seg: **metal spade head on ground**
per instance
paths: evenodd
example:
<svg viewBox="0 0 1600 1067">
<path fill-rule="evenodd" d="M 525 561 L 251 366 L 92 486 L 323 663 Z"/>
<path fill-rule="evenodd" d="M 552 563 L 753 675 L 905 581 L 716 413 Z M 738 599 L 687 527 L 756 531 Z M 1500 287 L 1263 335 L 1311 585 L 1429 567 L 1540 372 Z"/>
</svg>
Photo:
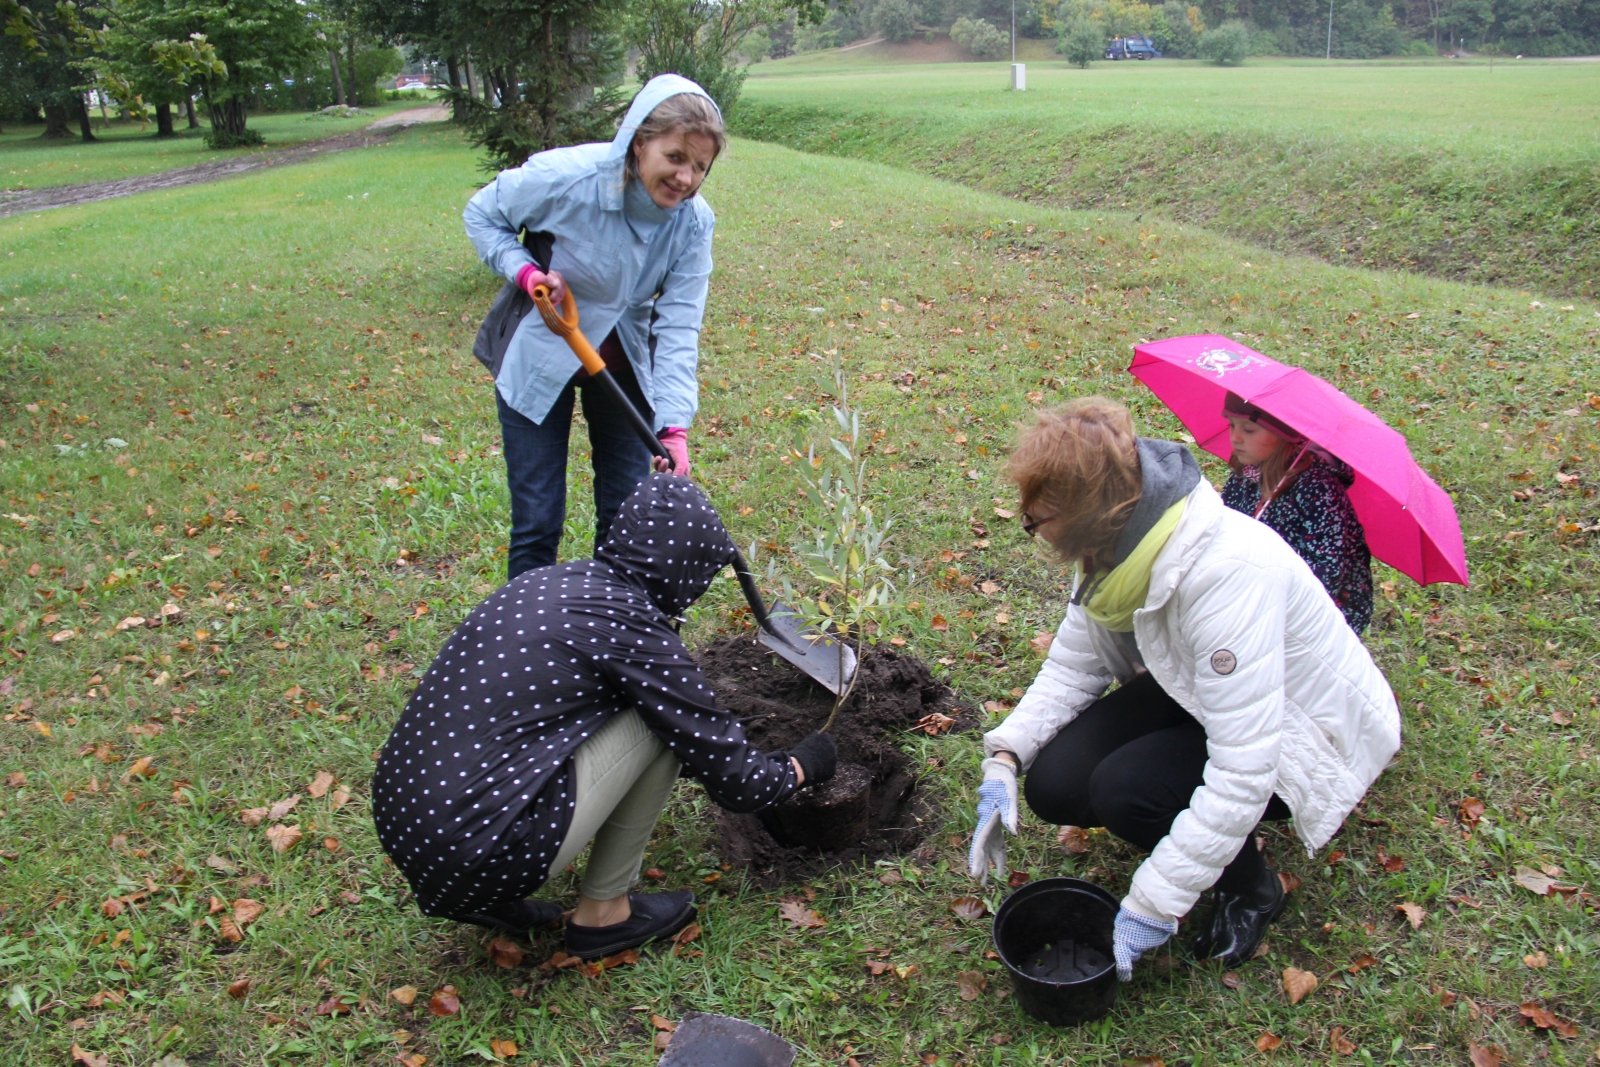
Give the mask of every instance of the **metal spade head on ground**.
<svg viewBox="0 0 1600 1067">
<path fill-rule="evenodd" d="M 760 630 L 760 641 L 837 696 L 844 694 L 857 667 L 854 651 L 826 633 L 807 625 L 797 611 L 777 601 L 769 612 L 746 561 L 736 548 L 732 563 L 740 585 Z M 604 362 L 580 329 L 578 310 L 570 289 L 565 293 L 560 315 L 556 312 L 547 286 L 539 285 L 533 288 L 532 298 L 548 328 L 566 341 L 595 382 L 625 414 L 634 430 L 656 458 L 672 459 L 654 432 L 610 374 Z"/>
<path fill-rule="evenodd" d="M 658 1063 L 658 1067 L 791 1067 L 796 1057 L 796 1048 L 768 1030 L 742 1020 L 716 1014 L 688 1012 L 674 1033 L 666 1053 Z"/>
</svg>

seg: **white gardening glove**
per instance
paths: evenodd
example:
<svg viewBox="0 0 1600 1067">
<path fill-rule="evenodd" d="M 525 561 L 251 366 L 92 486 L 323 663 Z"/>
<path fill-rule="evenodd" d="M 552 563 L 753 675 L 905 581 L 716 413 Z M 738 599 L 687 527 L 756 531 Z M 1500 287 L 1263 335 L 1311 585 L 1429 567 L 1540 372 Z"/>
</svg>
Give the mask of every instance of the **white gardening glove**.
<svg viewBox="0 0 1600 1067">
<path fill-rule="evenodd" d="M 982 764 L 984 776 L 979 792 L 976 827 L 969 854 L 969 868 L 972 876 L 986 883 L 991 862 L 999 879 L 1007 877 L 1007 860 L 1005 832 L 1018 833 L 1018 788 L 1015 768 L 1007 761 L 989 757 Z"/>
<path fill-rule="evenodd" d="M 1114 923 L 1113 947 L 1118 976 L 1121 981 L 1126 982 L 1132 980 L 1133 968 L 1144 952 L 1157 948 L 1178 932 L 1178 924 L 1174 921 L 1164 921 L 1153 919 L 1130 909 L 1124 904 L 1119 910 Z"/>
</svg>

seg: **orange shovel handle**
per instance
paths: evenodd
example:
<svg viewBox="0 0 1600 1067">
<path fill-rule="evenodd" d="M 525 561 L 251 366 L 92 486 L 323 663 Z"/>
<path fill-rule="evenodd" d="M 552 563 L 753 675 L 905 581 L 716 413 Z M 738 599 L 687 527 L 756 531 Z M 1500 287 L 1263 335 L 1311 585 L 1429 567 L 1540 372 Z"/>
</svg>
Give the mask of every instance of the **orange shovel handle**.
<svg viewBox="0 0 1600 1067">
<path fill-rule="evenodd" d="M 606 369 L 604 361 L 579 328 L 579 315 L 574 296 L 569 288 L 566 292 L 562 304 L 562 314 L 558 315 L 551 301 L 551 292 L 547 285 L 541 284 L 534 287 L 531 296 L 548 328 L 566 340 L 585 368 L 592 375 L 598 375 Z"/>
</svg>

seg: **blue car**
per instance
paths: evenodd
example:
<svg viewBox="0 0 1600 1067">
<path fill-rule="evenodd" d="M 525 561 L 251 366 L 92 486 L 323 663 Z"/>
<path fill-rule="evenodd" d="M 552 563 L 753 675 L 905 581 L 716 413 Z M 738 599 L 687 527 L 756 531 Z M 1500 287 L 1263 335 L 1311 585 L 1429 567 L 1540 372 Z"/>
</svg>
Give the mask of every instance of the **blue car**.
<svg viewBox="0 0 1600 1067">
<path fill-rule="evenodd" d="M 1147 37 L 1140 36 L 1114 37 L 1106 47 L 1105 56 L 1106 60 L 1118 60 L 1129 59 L 1146 60 L 1160 58 L 1162 54 Z"/>
</svg>

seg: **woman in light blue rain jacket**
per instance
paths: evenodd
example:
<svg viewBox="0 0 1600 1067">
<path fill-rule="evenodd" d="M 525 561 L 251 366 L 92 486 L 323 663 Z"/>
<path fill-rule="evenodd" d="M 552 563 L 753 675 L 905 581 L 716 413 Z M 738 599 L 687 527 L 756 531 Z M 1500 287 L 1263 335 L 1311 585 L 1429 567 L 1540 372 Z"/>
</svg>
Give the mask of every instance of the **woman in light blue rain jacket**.
<svg viewBox="0 0 1600 1067">
<path fill-rule="evenodd" d="M 613 141 L 548 150 L 503 173 L 472 197 L 464 213 L 466 231 L 482 260 L 508 282 L 482 326 L 474 352 L 494 374 L 512 508 L 507 578 L 555 562 L 565 520 L 567 443 L 576 396 L 581 393 L 593 456 L 597 546 L 603 539 L 618 508 L 651 469 L 651 456 L 602 390 L 584 388 L 585 371 L 562 339 L 550 332 L 532 310 L 531 291 L 540 283 L 551 285 L 557 304 L 568 287 L 575 298 L 584 332 L 597 346 L 613 376 L 654 427 L 673 458 L 672 474 L 688 473 L 687 430 L 698 407 L 698 340 L 712 267 L 713 213 L 697 190 L 726 141 L 720 112 L 703 89 L 688 79 L 668 74 L 653 78 L 634 99 Z"/>
</svg>

